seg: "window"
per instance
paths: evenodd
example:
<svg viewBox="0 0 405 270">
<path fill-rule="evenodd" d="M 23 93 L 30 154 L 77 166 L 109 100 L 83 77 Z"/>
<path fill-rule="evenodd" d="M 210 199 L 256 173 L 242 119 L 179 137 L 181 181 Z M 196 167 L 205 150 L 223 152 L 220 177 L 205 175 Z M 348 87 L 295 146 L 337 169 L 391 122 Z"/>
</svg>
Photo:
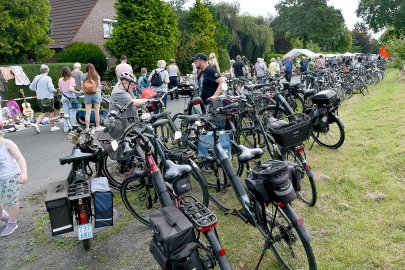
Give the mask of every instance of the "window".
<svg viewBox="0 0 405 270">
<path fill-rule="evenodd" d="M 104 34 L 104 38 L 109 38 L 112 34 L 113 28 L 117 21 L 116 20 L 104 19 L 103 20 L 103 26 Z"/>
</svg>

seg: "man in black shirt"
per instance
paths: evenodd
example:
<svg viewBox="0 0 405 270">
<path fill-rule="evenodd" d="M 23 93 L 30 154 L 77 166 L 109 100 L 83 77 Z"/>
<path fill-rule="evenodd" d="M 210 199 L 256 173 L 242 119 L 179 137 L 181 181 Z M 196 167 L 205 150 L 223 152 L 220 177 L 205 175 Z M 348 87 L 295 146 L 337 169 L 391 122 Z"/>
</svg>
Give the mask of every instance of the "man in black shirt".
<svg viewBox="0 0 405 270">
<path fill-rule="evenodd" d="M 246 71 L 245 64 L 241 61 L 241 57 L 239 54 L 236 58 L 236 62 L 233 65 L 233 66 L 235 77 L 244 77 L 246 75 Z"/>
<path fill-rule="evenodd" d="M 194 62 L 196 66 L 201 72 L 200 81 L 202 82 L 201 97 L 203 101 L 206 105 L 210 103 L 211 100 L 215 100 L 222 92 L 223 90 L 227 88 L 225 78 L 221 76 L 217 70 L 213 67 L 208 65 L 208 58 L 205 54 L 199 53 L 194 56 Z"/>
</svg>

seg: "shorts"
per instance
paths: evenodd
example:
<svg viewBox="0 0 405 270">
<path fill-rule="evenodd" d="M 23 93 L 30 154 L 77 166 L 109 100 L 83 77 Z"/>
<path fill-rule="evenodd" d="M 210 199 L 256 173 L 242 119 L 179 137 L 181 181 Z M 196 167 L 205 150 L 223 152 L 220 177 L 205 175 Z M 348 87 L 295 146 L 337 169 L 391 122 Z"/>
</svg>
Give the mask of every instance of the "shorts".
<svg viewBox="0 0 405 270">
<path fill-rule="evenodd" d="M 54 99 L 38 99 L 38 103 L 41 111 L 41 113 L 53 113 L 55 111 L 54 104 Z"/>
<path fill-rule="evenodd" d="M 100 104 L 102 102 L 101 93 L 99 92 L 94 93 L 96 94 L 84 94 L 85 100 L 85 104 Z"/>
<path fill-rule="evenodd" d="M 4 199 L 6 207 L 7 206 L 11 206 L 15 205 L 18 201 L 19 190 L 21 186 L 19 182 L 20 178 L 19 174 L 16 175 L 6 180 L 0 180 L 0 202 Z"/>
</svg>

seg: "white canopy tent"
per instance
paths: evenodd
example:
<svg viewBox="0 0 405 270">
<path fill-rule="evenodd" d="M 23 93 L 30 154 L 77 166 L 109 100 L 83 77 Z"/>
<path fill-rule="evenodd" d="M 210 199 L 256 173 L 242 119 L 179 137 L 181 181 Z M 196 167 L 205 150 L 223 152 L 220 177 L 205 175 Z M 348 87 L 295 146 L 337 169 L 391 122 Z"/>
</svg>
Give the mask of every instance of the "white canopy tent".
<svg viewBox="0 0 405 270">
<path fill-rule="evenodd" d="M 347 56 L 351 57 L 355 56 L 355 54 L 348 52 L 347 52 L 343 54 L 343 56 Z"/>
<path fill-rule="evenodd" d="M 291 50 L 291 51 L 284 55 L 284 58 L 290 57 L 293 58 L 298 56 L 302 54 L 310 58 L 317 58 L 319 56 L 318 54 L 311 51 L 307 49 L 295 49 L 297 48 Z"/>
</svg>

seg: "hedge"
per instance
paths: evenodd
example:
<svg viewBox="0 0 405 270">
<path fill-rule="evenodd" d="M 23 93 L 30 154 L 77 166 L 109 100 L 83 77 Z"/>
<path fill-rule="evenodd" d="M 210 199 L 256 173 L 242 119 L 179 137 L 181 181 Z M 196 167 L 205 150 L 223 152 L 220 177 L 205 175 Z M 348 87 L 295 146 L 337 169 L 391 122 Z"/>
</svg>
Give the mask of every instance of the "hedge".
<svg viewBox="0 0 405 270">
<path fill-rule="evenodd" d="M 20 92 L 19 94 L 19 89 L 23 89 L 26 97 L 35 96 L 35 92 L 31 91 L 28 86 L 23 85 L 19 86 L 15 85 L 15 80 L 8 80 L 7 87 L 7 91 L 3 92 L 0 92 L 0 94 L 3 100 L 10 99 L 15 99 L 21 97 Z M 46 65 L 48 65 L 49 69 L 49 75 L 52 79 L 55 88 L 57 88 L 58 81 L 61 76 L 62 68 L 66 66 L 70 67 L 73 71 L 73 63 L 50 63 Z M 32 82 L 35 76 L 40 74 L 40 68 L 41 64 L 15 64 L 6 66 L 21 66 L 24 72 L 30 80 Z M 36 102 L 27 101 L 34 105 Z M 23 102 L 19 101 L 17 102 L 20 104 Z M 1 105 L 4 106 L 4 101 Z M 84 66 L 82 63 L 82 70 Z M 35 106 L 34 109 L 38 107 Z"/>
</svg>

